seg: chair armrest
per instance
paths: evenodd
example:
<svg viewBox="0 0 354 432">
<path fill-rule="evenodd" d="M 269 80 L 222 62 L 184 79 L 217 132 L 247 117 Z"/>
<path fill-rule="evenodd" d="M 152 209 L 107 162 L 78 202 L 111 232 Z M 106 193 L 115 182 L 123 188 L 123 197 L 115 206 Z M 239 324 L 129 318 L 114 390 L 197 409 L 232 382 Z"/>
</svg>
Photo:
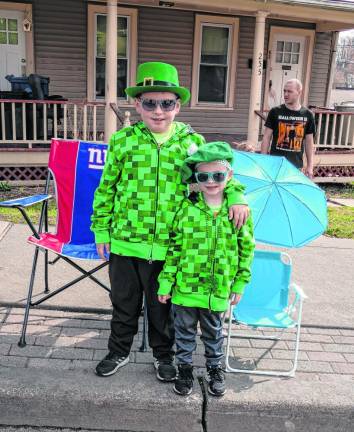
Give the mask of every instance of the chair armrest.
<svg viewBox="0 0 354 432">
<path fill-rule="evenodd" d="M 291 283 L 290 285 L 290 289 L 295 291 L 297 295 L 297 297 L 299 297 L 303 300 L 309 297 L 304 293 L 304 292 L 301 287 L 300 287 L 296 284 L 295 283 Z"/>
<path fill-rule="evenodd" d="M 10 208 L 15 207 L 28 207 L 52 198 L 52 195 L 40 194 L 36 195 L 27 197 L 19 198 L 9 200 L 0 202 L 0 207 L 6 207 Z"/>
<path fill-rule="evenodd" d="M 287 309 L 288 314 L 291 315 L 296 311 L 296 306 L 300 301 L 300 307 L 301 307 L 303 300 L 307 297 L 304 292 L 299 286 L 294 283 L 291 283 L 289 287 L 289 292 L 293 291 L 294 293 L 295 291 L 295 296 L 292 302 L 288 304 Z"/>
</svg>

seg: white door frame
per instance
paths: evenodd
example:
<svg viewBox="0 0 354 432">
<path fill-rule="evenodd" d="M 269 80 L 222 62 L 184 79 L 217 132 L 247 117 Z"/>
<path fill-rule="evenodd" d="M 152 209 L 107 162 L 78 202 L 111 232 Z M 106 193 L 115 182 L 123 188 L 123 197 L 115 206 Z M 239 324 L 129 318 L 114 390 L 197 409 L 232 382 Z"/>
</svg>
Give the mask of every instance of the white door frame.
<svg viewBox="0 0 354 432">
<path fill-rule="evenodd" d="M 25 73 L 28 75 L 35 72 L 34 57 L 34 52 L 33 31 L 33 22 L 31 31 L 24 32 L 25 41 L 26 63 Z M 20 11 L 24 12 L 24 16 L 32 21 L 32 4 L 4 2 L 0 1 L 0 10 L 16 11 Z"/>
<path fill-rule="evenodd" d="M 297 36 L 305 36 L 305 43 L 303 59 L 303 70 L 301 80 L 303 84 L 303 93 L 302 104 L 307 105 L 308 101 L 310 80 L 315 37 L 315 30 L 303 29 L 286 27 L 272 26 L 271 25 L 268 43 L 267 64 L 266 71 L 263 106 L 265 110 L 267 109 L 270 73 L 271 61 L 271 51 L 275 37 L 279 34 L 287 34 Z"/>
</svg>

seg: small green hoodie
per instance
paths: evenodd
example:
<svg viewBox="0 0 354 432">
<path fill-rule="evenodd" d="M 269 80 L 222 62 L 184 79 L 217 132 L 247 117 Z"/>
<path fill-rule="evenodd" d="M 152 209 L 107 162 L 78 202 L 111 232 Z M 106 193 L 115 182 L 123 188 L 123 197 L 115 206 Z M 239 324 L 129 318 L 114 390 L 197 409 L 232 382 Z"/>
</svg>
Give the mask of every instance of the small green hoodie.
<svg viewBox="0 0 354 432">
<path fill-rule="evenodd" d="M 205 142 L 202 136 L 194 132 L 190 126 L 176 121 L 175 134 L 164 145 L 158 145 L 150 131 L 142 121 L 113 134 L 110 141 L 105 164 L 100 183 L 95 193 L 91 229 L 95 233 L 95 243 L 111 243 L 111 252 L 119 255 L 130 256 L 151 260 L 165 260 L 172 223 L 182 200 L 186 197 L 187 186 L 182 183 L 180 169 L 191 147 L 199 146 Z M 229 205 L 240 204 L 247 204 L 243 195 L 244 187 L 234 179 L 226 190 Z"/>
<path fill-rule="evenodd" d="M 158 295 L 172 294 L 172 303 L 183 306 L 203 308 L 220 312 L 227 310 L 229 302 L 230 293 L 242 293 L 251 276 L 250 268 L 253 258 L 254 245 L 253 226 L 251 216 L 240 229 L 235 228 L 233 221 L 228 221 L 228 211 L 225 199 L 219 213 L 216 216 L 205 202 L 203 197 L 200 193 L 197 200 L 187 198 L 183 201 L 174 221 L 171 239 L 164 267 L 158 278 L 159 286 Z"/>
</svg>

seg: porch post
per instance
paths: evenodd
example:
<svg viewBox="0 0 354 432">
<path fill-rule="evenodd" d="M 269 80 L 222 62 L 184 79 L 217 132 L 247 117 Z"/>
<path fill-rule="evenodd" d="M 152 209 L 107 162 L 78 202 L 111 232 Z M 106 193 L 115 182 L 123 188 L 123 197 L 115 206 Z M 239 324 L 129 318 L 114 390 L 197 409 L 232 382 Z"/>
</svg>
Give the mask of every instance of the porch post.
<svg viewBox="0 0 354 432">
<path fill-rule="evenodd" d="M 248 121 L 248 133 L 247 140 L 257 145 L 258 141 L 260 118 L 253 112 L 256 110 L 260 110 L 261 106 L 262 77 L 263 75 L 263 56 L 265 32 L 265 19 L 269 12 L 261 11 L 257 11 L 256 22 L 254 44 L 252 69 L 251 82 L 251 88 Z"/>
<path fill-rule="evenodd" d="M 337 47 L 338 45 L 339 33 L 340 32 L 337 31 L 333 32 L 332 41 L 331 52 L 330 63 L 330 67 L 328 80 L 327 91 L 326 97 L 325 106 L 328 107 L 330 106 L 332 90 L 333 83 L 334 79 L 336 64 Z"/>
<path fill-rule="evenodd" d="M 117 0 L 107 0 L 107 16 L 106 39 L 106 52 L 105 75 L 105 99 L 106 107 L 105 105 L 104 139 L 106 143 L 108 142 L 110 137 L 117 127 L 115 112 L 111 109 L 110 104 L 117 102 Z"/>
</svg>

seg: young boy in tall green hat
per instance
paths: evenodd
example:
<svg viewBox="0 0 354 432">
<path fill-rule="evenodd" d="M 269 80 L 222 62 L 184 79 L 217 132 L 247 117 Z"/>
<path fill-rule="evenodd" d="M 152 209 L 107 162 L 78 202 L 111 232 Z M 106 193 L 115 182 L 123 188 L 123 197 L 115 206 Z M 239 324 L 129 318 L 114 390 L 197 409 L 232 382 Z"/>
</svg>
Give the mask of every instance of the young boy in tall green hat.
<svg viewBox="0 0 354 432">
<path fill-rule="evenodd" d="M 187 158 L 182 167 L 182 176 L 185 181 L 190 182 L 195 179 L 198 183 L 201 192 L 197 195 L 192 194 L 184 199 L 174 221 L 170 243 L 164 267 L 158 278 L 159 286 L 158 294 L 160 302 L 164 304 L 172 297 L 175 318 L 176 360 L 178 367 L 178 376 L 174 385 L 174 391 L 181 395 L 189 395 L 193 388 L 193 365 L 192 356 L 196 346 L 197 323 L 200 323 L 201 335 L 205 348 L 208 388 L 208 392 L 215 396 L 223 396 L 226 390 L 224 374 L 222 369 L 223 355 L 223 338 L 221 313 L 228 309 L 229 299 L 233 304 L 237 304 L 251 275 L 250 270 L 254 249 L 253 226 L 251 216 L 241 228 L 236 228 L 228 217 L 228 206 L 225 197 L 225 189 L 232 176 L 232 151 L 229 145 L 223 142 L 212 142 L 200 146 L 197 152 Z"/>
<path fill-rule="evenodd" d="M 186 193 L 186 185 L 182 183 L 180 169 L 189 149 L 199 147 L 205 140 L 188 125 L 174 120 L 182 104 L 187 103 L 190 97 L 189 89 L 179 86 L 178 73 L 174 66 L 159 62 L 149 62 L 140 65 L 137 72 L 137 84 L 126 89 L 127 96 L 134 98 L 136 111 L 140 114 L 141 121 L 115 132 L 111 137 L 101 181 L 95 193 L 91 228 L 94 233 L 97 250 L 103 260 L 109 254 L 109 275 L 111 287 L 111 299 L 113 308 L 108 346 L 109 354 L 96 366 L 96 373 L 103 377 L 109 376 L 128 363 L 134 336 L 138 330 L 138 319 L 141 311 L 143 295 L 145 293 L 148 321 L 148 340 L 153 352 L 157 378 L 162 381 L 173 381 L 176 376 L 174 361 L 174 330 L 170 302 L 161 305 L 157 297 L 157 278 L 163 266 L 169 241 L 169 234 L 175 214 Z M 227 190 L 230 215 L 238 225 L 242 225 L 248 217 L 249 211 L 244 199 L 242 185 L 234 181 Z"/>
</svg>

